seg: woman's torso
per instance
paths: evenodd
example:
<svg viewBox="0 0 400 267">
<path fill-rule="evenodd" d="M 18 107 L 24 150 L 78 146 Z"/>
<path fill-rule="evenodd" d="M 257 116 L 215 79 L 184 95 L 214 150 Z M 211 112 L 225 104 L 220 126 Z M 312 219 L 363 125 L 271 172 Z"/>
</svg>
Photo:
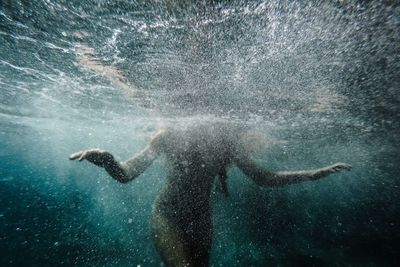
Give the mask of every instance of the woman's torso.
<svg viewBox="0 0 400 267">
<path fill-rule="evenodd" d="M 200 223 L 209 223 L 211 219 L 211 214 L 210 195 L 215 177 L 223 169 L 227 168 L 232 162 L 236 149 L 238 141 L 234 134 L 227 132 L 225 129 L 217 127 L 192 127 L 194 128 L 183 130 L 168 130 L 162 151 L 166 156 L 167 182 L 165 186 L 156 201 L 154 208 L 169 219 L 180 225 L 184 225 Z"/>
</svg>

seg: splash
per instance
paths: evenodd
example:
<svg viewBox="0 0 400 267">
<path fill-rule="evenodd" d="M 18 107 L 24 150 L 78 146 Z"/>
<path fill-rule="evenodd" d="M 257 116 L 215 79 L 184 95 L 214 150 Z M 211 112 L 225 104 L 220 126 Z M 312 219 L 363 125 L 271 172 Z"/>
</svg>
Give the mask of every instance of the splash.
<svg viewBox="0 0 400 267">
<path fill-rule="evenodd" d="M 247 140 L 257 151 L 256 159 L 272 169 L 297 169 L 321 166 L 341 160 L 352 164 L 354 168 L 351 178 L 340 177 L 317 184 L 292 187 L 270 192 L 262 191 L 252 185 L 235 169 L 229 173 L 230 202 L 221 201 L 216 193 L 214 263 L 230 266 L 253 265 L 289 265 L 299 261 L 309 265 L 336 261 L 345 264 L 392 263 L 398 233 L 398 179 L 400 98 L 398 92 L 400 84 L 400 10 L 396 3 L 336 1 L 192 1 L 4 1 L 0 5 L 0 176 L 2 233 L 0 241 L 13 243 L 0 259 L 0 263 L 49 263 L 43 257 L 50 251 L 55 259 L 63 259 L 66 264 L 157 265 L 159 261 L 148 238 L 147 223 L 152 201 L 163 182 L 162 160 L 133 186 L 120 188 L 103 173 L 69 165 L 65 157 L 73 151 L 91 147 L 100 147 L 116 153 L 117 159 L 125 159 L 144 147 L 155 129 L 167 126 L 188 127 L 205 123 L 232 122 L 253 127 L 257 131 Z M 29 262 L 18 261 L 13 251 L 23 251 Z M 46 240 L 43 246 L 36 245 L 35 240 Z M 258 216 L 262 210 L 269 216 Z"/>
</svg>

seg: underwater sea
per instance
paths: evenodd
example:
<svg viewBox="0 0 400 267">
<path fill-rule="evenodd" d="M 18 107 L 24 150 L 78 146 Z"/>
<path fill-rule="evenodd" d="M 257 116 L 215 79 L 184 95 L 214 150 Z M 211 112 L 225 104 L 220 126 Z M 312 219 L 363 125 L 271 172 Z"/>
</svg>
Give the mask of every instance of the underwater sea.
<svg viewBox="0 0 400 267">
<path fill-rule="evenodd" d="M 163 266 L 150 237 L 150 216 L 152 204 L 165 183 L 164 158 L 157 159 L 146 172 L 129 184 L 121 184 L 110 178 L 105 171 L 86 162 L 77 163 L 68 160 L 68 154 L 95 146 L 112 152 L 118 160 L 125 160 L 145 147 L 156 130 L 167 125 L 183 127 L 221 120 L 253 125 L 256 132 L 254 158 L 269 170 L 292 170 L 322 167 L 337 162 L 346 162 L 353 166 L 352 172 L 342 172 L 317 181 L 276 188 L 260 188 L 235 167 L 228 170 L 229 197 L 224 197 L 216 185 L 212 192 L 214 233 L 210 266 L 396 266 L 400 260 L 400 9 L 398 1 L 208 1 L 148 0 L 0 0 L 0 266 Z"/>
</svg>

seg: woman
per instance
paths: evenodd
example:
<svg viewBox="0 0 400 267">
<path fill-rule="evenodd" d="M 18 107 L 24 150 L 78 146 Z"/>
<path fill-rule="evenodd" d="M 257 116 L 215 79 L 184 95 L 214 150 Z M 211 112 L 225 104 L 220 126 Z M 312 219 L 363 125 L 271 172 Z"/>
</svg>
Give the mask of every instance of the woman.
<svg viewBox="0 0 400 267">
<path fill-rule="evenodd" d="M 151 225 L 153 239 L 162 259 L 167 266 L 208 266 L 212 237 L 212 231 L 210 194 L 215 177 L 220 176 L 222 187 L 226 189 L 226 169 L 231 165 L 236 165 L 259 186 L 267 187 L 280 186 L 318 179 L 342 170 L 351 170 L 351 165 L 339 163 L 323 168 L 312 170 L 285 172 L 272 172 L 265 169 L 251 159 L 250 152 L 244 142 L 244 131 L 239 127 L 224 123 L 202 124 L 188 129 L 167 129 L 158 132 L 147 147 L 137 155 L 124 162 L 117 162 L 110 153 L 99 149 L 91 149 L 78 152 L 70 155 L 71 160 L 79 159 L 80 162 L 85 159 L 94 164 L 105 169 L 113 178 L 122 183 L 127 183 L 142 174 L 160 154 L 166 155 L 167 175 L 167 183 L 153 206 Z"/>
</svg>

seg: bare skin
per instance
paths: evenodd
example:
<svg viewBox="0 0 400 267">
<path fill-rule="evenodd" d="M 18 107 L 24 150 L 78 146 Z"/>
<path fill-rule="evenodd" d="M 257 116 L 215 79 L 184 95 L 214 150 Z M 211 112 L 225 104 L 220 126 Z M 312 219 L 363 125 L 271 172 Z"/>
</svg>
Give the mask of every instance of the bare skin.
<svg viewBox="0 0 400 267">
<path fill-rule="evenodd" d="M 71 154 L 69 160 L 86 160 L 106 170 L 112 178 L 122 183 L 126 183 L 133 180 L 145 171 L 158 156 L 162 154 L 166 155 L 167 179 L 167 184 L 157 199 L 153 207 L 151 222 L 151 226 L 154 243 L 164 262 L 167 266 L 208 266 L 212 237 L 212 231 L 210 195 L 215 177 L 219 177 L 223 192 L 227 195 L 226 178 L 227 180 L 226 169 L 233 164 L 237 166 L 251 179 L 258 185 L 264 187 L 270 187 L 281 186 L 316 180 L 344 170 L 351 170 L 351 166 L 345 163 L 337 163 L 333 165 L 313 170 L 274 172 L 267 170 L 254 161 L 240 140 L 240 136 L 232 131 L 212 126 L 209 130 L 199 127 L 189 130 L 164 130 L 158 132 L 147 147 L 138 154 L 125 162 L 117 162 L 109 152 L 98 149 L 90 149 Z"/>
</svg>

